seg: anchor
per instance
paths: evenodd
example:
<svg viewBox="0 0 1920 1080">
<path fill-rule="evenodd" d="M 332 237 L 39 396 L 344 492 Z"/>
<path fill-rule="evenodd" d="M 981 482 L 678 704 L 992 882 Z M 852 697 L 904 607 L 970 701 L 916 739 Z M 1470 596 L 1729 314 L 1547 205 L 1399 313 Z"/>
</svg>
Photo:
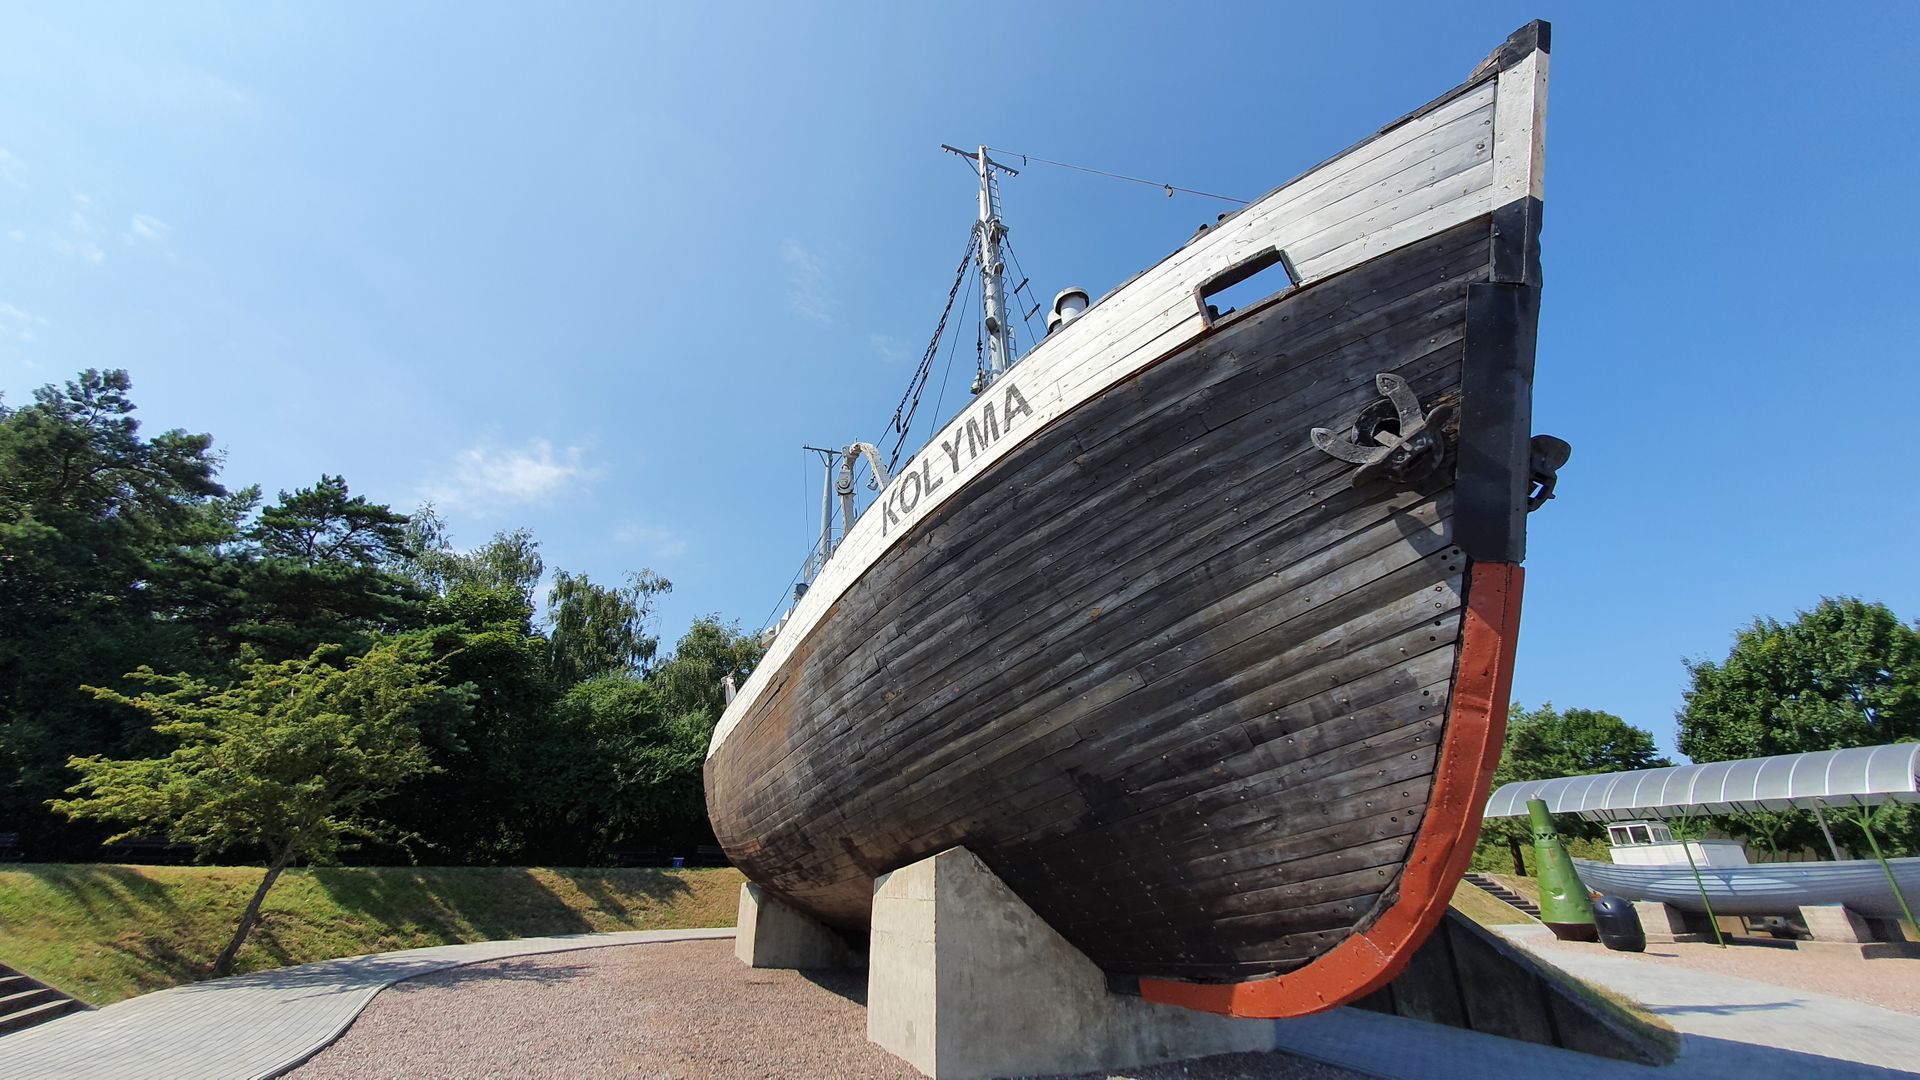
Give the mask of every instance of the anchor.
<svg viewBox="0 0 1920 1080">
<path fill-rule="evenodd" d="M 1373 432 L 1355 432 L 1363 437 L 1371 437 L 1377 445 L 1367 445 L 1350 438 L 1341 438 L 1328 428 L 1313 428 L 1310 434 L 1314 446 L 1334 457 L 1360 465 L 1351 479 L 1355 487 L 1381 478 L 1403 486 L 1423 480 L 1438 468 L 1445 455 L 1445 444 L 1441 429 L 1455 416 L 1456 406 L 1444 401 L 1425 412 L 1405 379 L 1389 373 L 1377 374 L 1375 385 L 1397 413 L 1392 430 L 1383 420 Z"/>
</svg>

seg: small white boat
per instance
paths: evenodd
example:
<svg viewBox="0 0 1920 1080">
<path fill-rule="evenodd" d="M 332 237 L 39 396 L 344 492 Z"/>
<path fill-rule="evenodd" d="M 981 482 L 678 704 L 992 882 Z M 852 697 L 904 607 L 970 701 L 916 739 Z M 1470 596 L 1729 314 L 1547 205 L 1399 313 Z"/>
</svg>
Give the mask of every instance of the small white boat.
<svg viewBox="0 0 1920 1080">
<path fill-rule="evenodd" d="M 1878 861 L 1862 860 L 1698 866 L 1699 883 L 1687 862 L 1650 865 L 1629 865 L 1574 859 L 1576 871 L 1589 889 L 1631 900 L 1659 901 L 1683 910 L 1703 913 L 1702 887 L 1717 915 L 1793 915 L 1801 905 L 1842 904 L 1860 915 L 1877 918 L 1900 918 L 1900 904 Z M 1905 895 L 1920 896 L 1920 858 L 1893 858 L 1887 862 Z"/>
</svg>

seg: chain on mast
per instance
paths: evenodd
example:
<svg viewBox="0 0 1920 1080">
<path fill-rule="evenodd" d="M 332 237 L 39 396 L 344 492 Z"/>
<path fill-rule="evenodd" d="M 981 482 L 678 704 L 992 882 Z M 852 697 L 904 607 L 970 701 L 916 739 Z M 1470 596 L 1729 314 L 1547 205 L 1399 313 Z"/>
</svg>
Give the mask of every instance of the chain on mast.
<svg viewBox="0 0 1920 1080">
<path fill-rule="evenodd" d="M 983 318 L 985 323 L 988 361 L 983 380 L 976 383 L 972 390 L 977 394 L 1006 371 L 1014 362 L 1011 329 L 1007 315 L 1002 244 L 1008 232 L 1001 218 L 996 171 L 1018 176 L 1018 171 L 991 159 L 984 144 L 971 153 L 944 144 L 943 149 L 967 160 L 973 165 L 980 182 L 978 218 L 975 226 L 983 294 Z"/>
</svg>

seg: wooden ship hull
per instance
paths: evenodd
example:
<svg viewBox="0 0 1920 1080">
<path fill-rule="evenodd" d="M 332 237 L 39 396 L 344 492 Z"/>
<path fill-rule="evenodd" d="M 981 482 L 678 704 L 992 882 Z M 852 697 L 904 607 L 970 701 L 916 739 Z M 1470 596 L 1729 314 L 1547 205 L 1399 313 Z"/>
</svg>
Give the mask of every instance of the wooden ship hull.
<svg viewBox="0 0 1920 1080">
<path fill-rule="evenodd" d="M 1514 34 L 1466 83 L 1213 226 L 1052 334 L 981 394 L 887 484 L 790 615 L 717 727 L 704 774 L 716 837 L 750 879 L 818 919 L 857 935 L 868 922 L 874 878 L 953 846 L 966 846 L 1121 988 L 1158 1001 L 1250 1017 L 1306 1014 L 1358 998 L 1393 977 L 1442 916 L 1471 850 L 1504 732 L 1533 466 L 1530 393 L 1540 283 L 1538 245 L 1548 36 L 1538 22 Z M 1225 317 L 1208 311 L 1209 295 L 1255 270 L 1279 266 L 1291 284 Z"/>
</svg>

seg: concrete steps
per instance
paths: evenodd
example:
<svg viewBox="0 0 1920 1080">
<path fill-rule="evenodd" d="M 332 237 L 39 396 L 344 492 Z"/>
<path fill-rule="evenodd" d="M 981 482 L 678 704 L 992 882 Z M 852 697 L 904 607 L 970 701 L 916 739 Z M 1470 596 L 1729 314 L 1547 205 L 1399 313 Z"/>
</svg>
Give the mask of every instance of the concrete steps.
<svg viewBox="0 0 1920 1080">
<path fill-rule="evenodd" d="M 11 968 L 0 964 L 0 1037 L 87 1008 L 84 1004 Z"/>
<path fill-rule="evenodd" d="M 1540 911 L 1537 905 L 1485 875 L 1471 872 L 1464 875 L 1464 880 L 1488 893 L 1497 899 L 1536 919 L 1540 918 Z"/>
</svg>

